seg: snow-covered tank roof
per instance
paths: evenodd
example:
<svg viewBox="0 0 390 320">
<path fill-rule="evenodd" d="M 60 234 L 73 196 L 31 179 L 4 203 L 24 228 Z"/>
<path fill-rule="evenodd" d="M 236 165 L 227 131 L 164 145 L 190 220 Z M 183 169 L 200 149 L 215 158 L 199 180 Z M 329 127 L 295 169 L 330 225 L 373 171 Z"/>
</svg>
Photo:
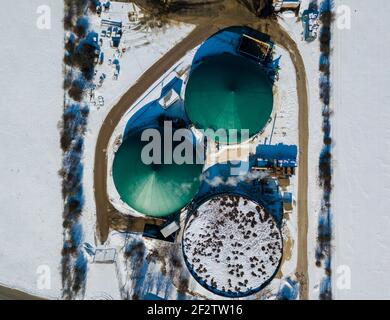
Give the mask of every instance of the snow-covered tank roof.
<svg viewBox="0 0 390 320">
<path fill-rule="evenodd" d="M 269 283 L 278 270 L 282 255 L 282 236 L 274 220 L 264 209 L 261 205 L 247 198 L 241 196 L 224 194 L 216 196 L 206 201 L 197 208 L 190 217 L 186 225 L 183 236 L 183 252 L 188 268 L 197 281 L 210 291 L 223 296 L 236 297 L 247 296 L 260 290 Z"/>
</svg>

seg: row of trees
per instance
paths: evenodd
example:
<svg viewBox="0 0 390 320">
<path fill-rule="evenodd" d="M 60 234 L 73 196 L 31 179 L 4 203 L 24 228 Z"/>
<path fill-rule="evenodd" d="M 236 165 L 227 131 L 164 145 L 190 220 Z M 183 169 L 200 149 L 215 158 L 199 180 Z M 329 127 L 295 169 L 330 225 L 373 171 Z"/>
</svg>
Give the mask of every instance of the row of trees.
<svg viewBox="0 0 390 320">
<path fill-rule="evenodd" d="M 100 50 L 97 40 L 97 35 L 93 32 L 89 31 L 89 22 L 87 17 L 83 15 L 86 11 L 88 7 L 96 7 L 96 0 L 65 0 L 66 10 L 64 20 L 64 27 L 67 33 L 64 46 L 65 50 L 64 59 L 65 70 L 64 84 L 64 88 L 72 99 L 79 102 L 83 99 L 84 92 L 89 89 L 88 82 L 91 81 L 94 75 L 94 69 L 96 62 L 96 58 L 99 54 Z M 78 70 L 78 72 L 73 72 L 73 70 Z"/>
<path fill-rule="evenodd" d="M 84 143 L 84 136 L 89 110 L 87 106 L 83 106 L 79 104 L 71 104 L 65 108 L 63 116 L 61 135 L 61 146 L 63 150 L 63 161 L 60 175 L 62 178 L 62 193 L 64 201 L 63 221 L 64 233 L 64 243 L 62 251 L 62 267 L 63 297 L 66 299 L 71 299 L 84 294 L 87 268 L 87 260 L 82 248 L 83 242 L 83 231 L 80 219 L 84 204 L 84 196 L 82 182 L 84 168 L 82 162 L 82 158 Z"/>
<path fill-rule="evenodd" d="M 325 277 L 322 279 L 320 287 L 320 299 L 327 300 L 332 298 L 331 277 L 331 271 L 330 267 L 331 261 L 331 243 L 332 235 L 331 212 L 332 173 L 332 155 L 331 120 L 332 112 L 330 106 L 331 93 L 330 70 L 331 38 L 331 26 L 333 18 L 332 9 L 332 0 L 322 0 L 320 7 L 320 19 L 322 23 L 319 36 L 321 56 L 320 57 L 319 69 L 321 73 L 319 85 L 320 87 L 320 99 L 323 104 L 323 110 L 322 114 L 323 120 L 322 128 L 323 134 L 323 148 L 320 154 L 319 163 L 319 181 L 323 191 L 322 203 L 318 219 L 318 232 L 316 254 L 316 266 L 325 268 Z"/>
<path fill-rule="evenodd" d="M 89 106 L 82 103 L 84 92 L 90 85 L 94 70 L 95 47 L 87 41 L 89 24 L 87 18 L 83 15 L 94 0 L 65 0 L 65 6 L 64 27 L 66 31 L 64 66 L 64 85 L 65 95 L 63 116 L 60 128 L 61 132 L 60 142 L 63 153 L 62 167 L 59 172 L 62 179 L 62 194 L 64 202 L 63 219 L 63 232 L 64 240 L 62 251 L 61 267 L 63 294 L 63 299 L 73 299 L 84 296 L 87 276 L 87 269 L 88 261 L 83 249 L 84 235 L 80 219 L 84 204 L 84 195 L 82 183 L 83 173 L 83 168 L 82 158 L 84 146 L 84 134 L 86 129 L 89 112 Z"/>
</svg>

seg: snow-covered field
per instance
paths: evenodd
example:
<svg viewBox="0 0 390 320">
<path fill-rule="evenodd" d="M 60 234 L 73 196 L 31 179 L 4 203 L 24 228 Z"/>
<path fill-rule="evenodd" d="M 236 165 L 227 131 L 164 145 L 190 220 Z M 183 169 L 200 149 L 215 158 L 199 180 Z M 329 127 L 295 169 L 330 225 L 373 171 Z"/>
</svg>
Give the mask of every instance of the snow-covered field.
<svg viewBox="0 0 390 320">
<path fill-rule="evenodd" d="M 0 284 L 24 290 L 34 294 L 54 298 L 59 297 L 61 285 L 59 268 L 62 244 L 62 212 L 61 183 L 58 172 L 61 166 L 62 153 L 60 149 L 58 124 L 62 115 L 63 94 L 62 83 L 63 30 L 62 26 L 63 8 L 62 1 L 50 0 L 44 2 L 51 8 L 51 30 L 41 30 L 37 28 L 36 23 L 39 16 L 37 9 L 43 2 L 36 0 L 3 3 L 0 12 L 2 43 L 0 51 L 0 92 L 0 108 L 1 112 L 0 123 L 1 132 L 0 147 L 0 199 L 1 203 L 0 242 Z"/>
<path fill-rule="evenodd" d="M 334 289 L 336 299 L 390 299 L 390 278 L 389 274 L 390 256 L 390 239 L 389 235 L 390 225 L 389 205 L 390 193 L 390 118 L 389 105 L 390 97 L 389 84 L 390 64 L 387 50 L 390 50 L 390 40 L 387 34 L 390 26 L 388 16 L 390 5 L 389 1 L 337 0 L 336 5 L 348 5 L 351 10 L 351 30 L 342 30 L 335 28 L 334 33 L 333 74 L 333 93 L 334 101 L 333 134 L 335 143 L 334 152 L 334 176 L 333 219 L 335 235 L 334 245 L 335 249 L 334 266 Z M 350 290 L 348 288 L 350 274 Z"/>
</svg>

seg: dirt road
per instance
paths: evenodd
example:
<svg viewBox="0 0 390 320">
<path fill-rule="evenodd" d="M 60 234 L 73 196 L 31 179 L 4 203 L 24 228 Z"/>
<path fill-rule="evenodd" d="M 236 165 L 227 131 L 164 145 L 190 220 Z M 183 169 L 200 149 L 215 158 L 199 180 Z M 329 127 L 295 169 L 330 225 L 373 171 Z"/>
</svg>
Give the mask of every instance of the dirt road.
<svg viewBox="0 0 390 320">
<path fill-rule="evenodd" d="M 0 286 L 0 300 L 43 300 L 43 298 L 31 295 L 22 291 L 2 286 Z"/>
<path fill-rule="evenodd" d="M 303 60 L 295 43 L 284 29 L 274 20 L 259 19 L 248 13 L 231 10 L 224 13 L 219 13 L 217 17 L 212 18 L 181 16 L 172 16 L 171 19 L 193 23 L 198 25 L 192 33 L 168 52 L 139 78 L 136 84 L 131 87 L 111 110 L 100 129 L 95 152 L 94 181 L 97 221 L 97 233 L 101 242 L 104 242 L 107 238 L 110 227 L 115 227 L 115 224 L 122 225 L 133 223 L 135 219 L 121 215 L 111 205 L 107 195 L 107 163 L 106 150 L 111 136 L 115 128 L 126 111 L 138 98 L 188 51 L 192 49 L 220 29 L 235 25 L 245 25 L 270 35 L 274 42 L 288 51 L 295 67 L 299 107 L 299 159 L 298 182 L 298 260 L 296 272 L 300 285 L 300 299 L 308 299 L 307 256 L 307 236 L 308 222 L 307 201 L 308 179 L 308 103 L 306 74 Z"/>
</svg>

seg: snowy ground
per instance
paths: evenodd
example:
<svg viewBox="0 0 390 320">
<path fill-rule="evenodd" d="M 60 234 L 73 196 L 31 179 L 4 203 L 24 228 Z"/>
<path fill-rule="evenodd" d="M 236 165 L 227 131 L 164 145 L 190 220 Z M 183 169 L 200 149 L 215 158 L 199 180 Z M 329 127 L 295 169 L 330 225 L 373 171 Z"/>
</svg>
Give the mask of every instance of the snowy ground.
<svg viewBox="0 0 390 320">
<path fill-rule="evenodd" d="M 51 30 L 39 30 L 36 26 L 38 16 L 37 9 L 43 2 L 35 0 L 3 3 L 0 13 L 2 40 L 0 52 L 1 87 L 0 102 L 1 115 L 0 120 L 1 135 L 0 176 L 1 221 L 0 226 L 0 284 L 24 290 L 37 295 L 55 298 L 59 297 L 61 285 L 59 268 L 62 244 L 62 213 L 61 182 L 57 172 L 61 166 L 62 154 L 59 143 L 59 132 L 57 125 L 61 118 L 63 101 L 61 56 L 63 56 L 63 30 L 62 26 L 63 8 L 62 1 L 50 0 L 44 2 L 51 8 Z"/>
<path fill-rule="evenodd" d="M 310 43 L 304 41 L 302 35 L 303 29 L 301 21 L 297 21 L 297 17 L 286 14 L 281 14 L 278 19 L 279 23 L 285 28 L 296 43 L 304 61 L 308 80 L 309 122 L 309 152 L 308 171 L 309 175 L 308 206 L 309 225 L 308 238 L 308 260 L 309 282 L 309 299 L 318 299 L 319 291 L 319 285 L 322 275 L 322 271 L 315 266 L 315 253 L 318 221 L 318 217 L 322 196 L 322 192 L 318 184 L 318 162 L 320 151 L 323 145 L 322 140 L 322 105 L 319 99 L 319 57 L 320 55 L 318 39 Z M 303 0 L 301 6 L 301 12 L 308 7 L 309 0 Z"/>
<path fill-rule="evenodd" d="M 294 66 L 287 51 L 278 46 L 275 46 L 274 58 L 281 56 L 280 63 L 279 80 L 275 83 L 274 94 L 274 103 L 273 118 L 271 123 L 265 127 L 264 133 L 260 136 L 257 142 L 262 143 L 276 144 L 281 143 L 288 145 L 298 145 L 298 99 L 296 89 L 296 79 Z M 275 278 L 267 288 L 274 292 L 278 290 L 280 286 L 284 284 L 284 278 L 294 276 L 297 260 L 297 238 L 298 226 L 297 207 L 295 201 L 297 197 L 297 180 L 298 168 L 297 173 L 290 178 L 290 185 L 285 187 L 280 191 L 287 192 L 291 192 L 294 200 L 291 212 L 285 212 L 281 228 L 284 242 L 283 255 L 283 260 L 280 267 L 280 271 Z M 299 165 L 299 155 L 298 157 L 298 167 Z"/>
<path fill-rule="evenodd" d="M 390 132 L 389 126 L 390 116 L 388 109 L 390 99 L 389 82 L 390 66 L 388 55 L 390 40 L 386 34 L 390 26 L 388 16 L 390 5 L 388 1 L 337 0 L 336 5 L 346 5 L 351 8 L 351 30 L 334 29 L 335 38 L 334 42 L 333 65 L 334 124 L 333 134 L 335 142 L 334 155 L 334 178 L 333 217 L 335 236 L 334 278 L 335 299 L 390 299 L 389 287 L 390 241 L 389 233 L 390 227 L 389 203 L 390 185 L 390 146 L 389 142 Z M 350 290 L 348 280 L 350 274 Z"/>
</svg>

